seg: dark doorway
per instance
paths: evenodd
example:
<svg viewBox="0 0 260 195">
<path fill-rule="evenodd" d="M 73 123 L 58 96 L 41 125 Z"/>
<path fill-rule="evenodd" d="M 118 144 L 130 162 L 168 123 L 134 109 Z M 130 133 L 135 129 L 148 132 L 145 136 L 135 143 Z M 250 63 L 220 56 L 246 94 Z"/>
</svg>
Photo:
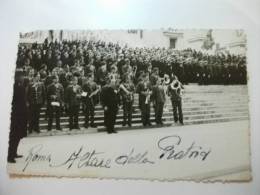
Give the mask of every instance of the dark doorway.
<svg viewBox="0 0 260 195">
<path fill-rule="evenodd" d="M 174 48 L 173 49 L 177 46 L 176 45 L 177 38 L 170 38 L 170 48 Z"/>
</svg>

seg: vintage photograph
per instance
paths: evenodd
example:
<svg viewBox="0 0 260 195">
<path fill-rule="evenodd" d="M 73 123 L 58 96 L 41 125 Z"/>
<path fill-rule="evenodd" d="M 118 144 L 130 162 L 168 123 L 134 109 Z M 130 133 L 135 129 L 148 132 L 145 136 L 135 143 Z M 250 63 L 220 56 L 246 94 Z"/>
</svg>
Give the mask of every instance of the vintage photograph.
<svg viewBox="0 0 260 195">
<path fill-rule="evenodd" d="M 164 180 L 170 181 L 179 180 L 214 181 L 249 181 L 251 177 L 250 152 L 249 107 L 247 65 L 247 39 L 245 31 L 241 29 L 184 29 L 164 28 L 155 30 L 143 29 L 108 30 L 40 30 L 20 33 L 14 75 L 12 107 L 10 115 L 10 131 L 8 157 L 8 172 L 12 175 L 56 176 Z"/>
</svg>

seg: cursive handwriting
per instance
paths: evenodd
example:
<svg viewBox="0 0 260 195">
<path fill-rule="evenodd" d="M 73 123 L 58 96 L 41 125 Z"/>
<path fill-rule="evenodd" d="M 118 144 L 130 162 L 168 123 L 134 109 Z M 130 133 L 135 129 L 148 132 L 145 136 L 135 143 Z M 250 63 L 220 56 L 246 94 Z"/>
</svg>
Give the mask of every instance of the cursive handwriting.
<svg viewBox="0 0 260 195">
<path fill-rule="evenodd" d="M 143 153 L 135 153 L 135 151 L 133 148 L 129 154 L 124 154 L 119 156 L 115 159 L 115 163 L 120 165 L 135 164 L 154 164 L 155 162 L 148 159 L 148 151 L 146 151 Z"/>
<path fill-rule="evenodd" d="M 206 150 L 204 149 L 200 146 L 196 146 L 196 144 L 194 141 L 187 149 L 183 149 L 182 145 L 181 147 L 182 139 L 180 136 L 176 135 L 170 135 L 172 136 L 167 136 L 160 139 L 157 144 L 158 148 L 162 151 L 161 156 L 160 154 L 159 159 L 164 159 L 171 160 L 169 159 L 180 160 L 185 158 L 192 159 L 198 159 L 202 161 L 206 160 L 206 159 L 211 152 L 211 149 Z"/>
<path fill-rule="evenodd" d="M 69 156 L 65 161 L 59 164 L 54 165 L 53 163 L 51 166 L 52 167 L 60 167 L 64 166 L 68 168 L 66 169 L 70 169 L 73 165 L 76 165 L 77 168 L 88 167 L 106 168 L 110 168 L 111 166 L 111 159 L 105 159 L 100 157 L 101 154 L 105 154 L 102 152 L 96 152 L 95 150 L 83 152 L 84 147 L 82 146 L 77 150 L 75 151 L 71 154 Z"/>
<path fill-rule="evenodd" d="M 34 146 L 29 150 L 28 154 L 25 159 L 25 164 L 22 170 L 23 172 L 27 170 L 31 163 L 35 163 L 44 162 L 48 163 L 48 166 L 52 168 L 64 167 L 65 169 L 69 170 L 73 168 L 79 169 L 87 167 L 99 168 L 103 168 L 107 169 L 112 167 L 114 165 L 126 166 L 132 164 L 140 165 L 143 164 L 147 165 L 147 166 L 159 163 L 158 160 L 177 160 L 188 159 L 195 160 L 204 161 L 208 158 L 211 153 L 211 148 L 205 148 L 199 145 L 194 141 L 187 146 L 184 146 L 182 137 L 178 135 L 171 135 L 169 136 L 165 136 L 159 139 L 157 143 L 157 147 L 160 151 L 158 158 L 152 158 L 149 150 L 144 150 L 141 152 L 135 148 L 133 148 L 126 153 L 120 154 L 119 156 L 115 156 L 115 158 L 108 157 L 104 157 L 105 152 L 96 151 L 95 149 L 91 150 L 87 150 L 82 146 L 78 147 L 73 151 L 69 153 L 64 153 L 66 154 L 65 158 L 58 162 L 54 161 L 53 155 L 49 154 L 43 154 L 43 145 L 39 144 Z"/>
<path fill-rule="evenodd" d="M 22 171 L 24 172 L 32 162 L 43 162 L 45 161 L 49 163 L 51 162 L 51 155 L 49 154 L 50 155 L 46 155 L 40 154 L 40 153 L 43 147 L 44 146 L 40 144 L 38 145 L 37 145 L 33 147 L 29 150 L 29 154 L 27 156 L 25 160 L 25 165 Z"/>
</svg>

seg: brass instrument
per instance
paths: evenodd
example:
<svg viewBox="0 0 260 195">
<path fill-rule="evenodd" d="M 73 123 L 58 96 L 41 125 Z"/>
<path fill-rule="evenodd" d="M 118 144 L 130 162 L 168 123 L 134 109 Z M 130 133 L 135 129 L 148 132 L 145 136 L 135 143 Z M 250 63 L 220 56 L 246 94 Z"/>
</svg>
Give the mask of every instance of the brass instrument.
<svg viewBox="0 0 260 195">
<path fill-rule="evenodd" d="M 133 92 L 131 92 L 125 88 L 126 87 L 122 84 L 118 87 L 121 89 L 126 93 L 127 97 L 128 100 L 131 101 L 133 100 Z"/>
</svg>

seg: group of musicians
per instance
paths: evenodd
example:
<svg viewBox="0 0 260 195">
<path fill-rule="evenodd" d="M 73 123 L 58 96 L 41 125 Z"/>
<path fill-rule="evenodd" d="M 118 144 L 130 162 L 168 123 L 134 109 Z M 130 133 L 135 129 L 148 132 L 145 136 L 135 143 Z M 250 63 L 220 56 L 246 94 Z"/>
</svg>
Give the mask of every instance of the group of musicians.
<svg viewBox="0 0 260 195">
<path fill-rule="evenodd" d="M 139 107 L 141 111 L 141 117 L 143 126 L 151 126 L 150 115 L 151 103 L 155 112 L 155 122 L 159 125 L 163 124 L 162 118 L 164 106 L 166 99 L 166 93 L 170 96 L 172 102 L 175 122 L 179 121 L 183 125 L 181 105 L 181 91 L 183 88 L 175 75 L 170 76 L 166 75 L 162 79 L 159 75 L 159 70 L 156 66 L 151 73 L 147 72 L 142 72 L 139 77 L 136 84 L 134 84 L 135 72 L 130 65 L 126 64 L 122 66 L 123 75 L 120 75 L 117 66 L 113 64 L 108 71 L 104 62 L 99 71 L 102 76 L 101 82 L 96 82 L 94 73 L 87 67 L 77 69 L 74 73 L 72 69 L 65 72 L 59 65 L 43 79 L 41 77 L 40 72 L 35 72 L 33 69 L 29 70 L 27 76 L 25 74 L 25 81 L 28 87 L 27 93 L 28 117 L 28 127 L 29 133 L 35 132 L 39 132 L 39 122 L 41 109 L 45 104 L 47 107 L 45 117 L 48 121 L 48 131 L 52 131 L 54 116 L 56 123 L 56 130 L 62 130 L 60 122 L 60 118 L 65 112 L 69 117 L 69 129 L 80 129 L 79 124 L 79 114 L 81 107 L 85 117 L 84 128 L 96 127 L 94 119 L 95 107 L 99 102 L 104 110 L 104 124 L 108 133 L 112 133 L 116 132 L 114 128 L 118 111 L 122 106 L 123 114 L 123 126 L 132 126 L 132 118 L 134 99 L 134 93 L 139 94 Z M 24 69 L 20 71 L 26 72 Z M 177 82 L 178 86 L 174 86 Z"/>
</svg>

